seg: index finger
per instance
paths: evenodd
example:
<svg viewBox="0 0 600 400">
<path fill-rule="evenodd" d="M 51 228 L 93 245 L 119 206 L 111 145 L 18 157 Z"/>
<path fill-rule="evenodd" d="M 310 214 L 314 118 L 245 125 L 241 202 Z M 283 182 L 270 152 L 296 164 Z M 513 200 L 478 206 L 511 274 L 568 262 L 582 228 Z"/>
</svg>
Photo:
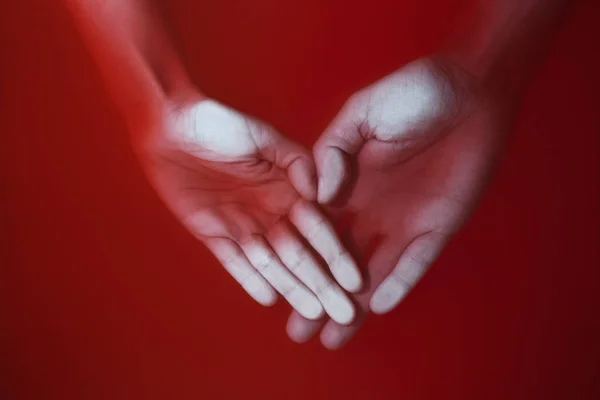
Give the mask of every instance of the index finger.
<svg viewBox="0 0 600 400">
<path fill-rule="evenodd" d="M 290 220 L 307 241 L 324 260 L 337 282 L 346 290 L 353 293 L 357 292 L 362 289 L 363 284 L 362 277 L 358 266 L 351 255 L 342 244 L 337 235 L 333 226 L 319 211 L 313 204 L 303 200 L 299 200 L 292 208 L 289 215 Z"/>
</svg>

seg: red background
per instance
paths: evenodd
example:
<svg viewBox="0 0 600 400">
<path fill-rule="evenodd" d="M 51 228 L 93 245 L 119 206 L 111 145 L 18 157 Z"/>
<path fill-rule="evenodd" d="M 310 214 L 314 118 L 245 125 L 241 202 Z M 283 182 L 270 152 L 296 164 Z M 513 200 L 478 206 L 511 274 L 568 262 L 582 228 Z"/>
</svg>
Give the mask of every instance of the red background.
<svg viewBox="0 0 600 400">
<path fill-rule="evenodd" d="M 0 272 L 0 398 L 14 399 L 599 399 L 600 377 L 598 158 L 600 126 L 598 36 L 598 2 L 581 1 L 529 92 L 519 128 L 497 181 L 473 220 L 406 302 L 389 316 L 372 318 L 356 339 L 341 352 L 327 352 L 315 342 L 297 346 L 285 337 L 286 304 L 265 310 L 253 303 L 167 212 L 144 179 L 130 148 L 126 131 L 64 6 L 59 1 L 1 1 L 0 8 L 1 265 Z M 192 75 L 208 94 L 263 119 L 309 146 L 352 91 L 434 48 L 453 28 L 456 12 L 453 1 L 369 1 L 363 4 L 334 0 L 227 0 L 206 6 L 204 1 L 187 0 L 174 3 L 168 15 Z"/>
</svg>

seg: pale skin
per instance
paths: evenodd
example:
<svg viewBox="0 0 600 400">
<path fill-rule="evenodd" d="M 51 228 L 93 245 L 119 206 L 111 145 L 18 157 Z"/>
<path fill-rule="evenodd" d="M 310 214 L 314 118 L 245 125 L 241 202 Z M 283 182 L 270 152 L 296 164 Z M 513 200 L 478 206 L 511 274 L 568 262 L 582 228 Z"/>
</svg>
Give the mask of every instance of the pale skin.
<svg viewBox="0 0 600 400">
<path fill-rule="evenodd" d="M 369 281 L 365 291 L 354 297 L 360 308 L 360 317 L 351 325 L 341 325 L 331 321 L 326 323 L 320 338 L 326 347 L 333 349 L 340 347 L 357 331 L 369 311 L 382 315 L 395 308 L 416 285 L 471 214 L 486 186 L 497 160 L 506 131 L 499 121 L 504 117 L 493 104 L 487 104 L 476 94 L 472 77 L 446 61 L 426 59 L 410 65 L 359 92 L 349 100 L 315 146 L 315 155 L 321 176 L 319 187 L 319 200 L 330 203 L 336 196 L 336 189 L 354 173 L 354 182 L 340 205 L 326 207 L 334 221 L 346 220 L 344 242 L 352 244 L 358 257 L 366 264 Z M 308 321 L 294 312 L 288 322 L 288 333 L 294 341 L 303 342 L 313 336 L 323 323 L 318 321 Z M 399 104 L 411 104 L 413 113 L 385 111 L 400 108 Z M 352 172 L 343 158 L 356 158 L 357 169 Z M 419 102 L 427 102 L 429 107 L 420 107 Z"/>
<path fill-rule="evenodd" d="M 367 284 L 364 291 L 353 297 L 359 310 L 358 318 L 350 325 L 341 325 L 333 321 L 309 321 L 292 312 L 287 325 L 288 336 L 298 342 L 307 341 L 321 329 L 321 342 L 328 349 L 338 349 L 350 340 L 362 325 L 368 313 L 385 314 L 396 308 L 430 268 L 451 239 L 464 225 L 475 209 L 491 178 L 515 119 L 521 94 L 540 61 L 552 35 L 565 17 L 572 2 L 559 0 L 491 1 L 482 3 L 475 13 L 473 26 L 460 33 L 460 39 L 436 55 L 410 64 L 358 92 L 351 97 L 315 145 L 314 154 L 319 173 L 318 200 L 328 204 L 340 196 L 342 201 L 327 207 L 332 219 L 345 225 L 344 239 L 367 267 Z"/>
<path fill-rule="evenodd" d="M 294 309 L 287 326 L 289 337 L 300 343 L 312 338 L 324 324 L 320 339 L 326 348 L 338 349 L 355 334 L 370 311 L 381 315 L 394 309 L 418 283 L 456 233 L 465 225 L 488 185 L 514 119 L 520 94 L 541 57 L 538 50 L 545 47 L 571 2 L 560 0 L 492 0 L 476 10 L 461 39 L 435 55 L 415 61 L 352 95 L 318 141 L 312 153 L 286 138 L 272 127 L 203 95 L 191 84 L 157 16 L 145 1 L 117 1 L 69 0 L 70 7 L 113 96 L 129 123 L 135 149 L 146 173 L 161 199 L 192 235 L 204 243 L 238 283 L 260 304 L 272 305 L 281 294 Z M 365 283 L 358 269 L 357 261 L 367 265 Z M 333 228 L 342 224 L 346 227 L 339 239 Z M 313 202 L 324 204 L 327 215 L 322 215 Z"/>
<path fill-rule="evenodd" d="M 303 149 L 287 140 L 269 127 L 212 100 L 202 100 L 191 104 L 190 108 L 175 111 L 169 120 L 173 128 L 164 130 L 140 153 L 150 179 L 174 213 L 190 231 L 209 248 L 224 267 L 255 300 L 266 306 L 275 304 L 278 292 L 302 315 L 310 319 L 320 318 L 325 312 L 340 323 L 352 322 L 355 310 L 344 292 L 321 267 L 320 263 L 303 243 L 302 238 L 327 262 L 332 274 L 345 289 L 352 291 L 360 289 L 361 279 L 355 263 L 339 242 L 331 225 L 310 202 L 302 199 L 314 197 L 314 190 L 309 173 L 312 168 L 310 159 Z"/>
<path fill-rule="evenodd" d="M 189 231 L 207 246 L 231 276 L 261 305 L 271 306 L 281 294 L 304 318 L 319 319 L 325 314 L 343 325 L 355 319 L 355 309 L 346 292 L 356 292 L 362 288 L 362 279 L 356 263 L 336 236 L 334 228 L 311 202 L 316 196 L 315 168 L 310 152 L 281 135 L 273 127 L 206 97 L 191 84 L 151 4 L 144 1 L 115 1 L 73 0 L 68 3 L 116 102 L 129 124 L 135 151 L 150 182 L 166 205 Z"/>
</svg>

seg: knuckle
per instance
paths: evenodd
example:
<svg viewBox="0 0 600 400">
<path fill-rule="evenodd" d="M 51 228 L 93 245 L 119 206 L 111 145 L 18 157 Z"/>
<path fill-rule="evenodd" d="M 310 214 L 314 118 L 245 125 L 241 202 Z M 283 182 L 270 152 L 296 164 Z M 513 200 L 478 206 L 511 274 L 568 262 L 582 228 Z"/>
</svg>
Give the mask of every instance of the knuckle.
<svg viewBox="0 0 600 400">
<path fill-rule="evenodd" d="M 294 274 L 295 274 L 303 269 L 305 259 L 300 254 L 298 257 L 294 257 L 294 259 L 288 263 L 287 268 Z"/>
<path fill-rule="evenodd" d="M 413 251 L 409 256 L 410 261 L 412 261 L 413 265 L 418 268 L 422 269 L 424 268 L 430 263 L 431 259 L 430 255 L 423 251 Z"/>
<path fill-rule="evenodd" d="M 342 261 L 348 257 L 349 253 L 343 249 L 341 249 L 337 252 L 331 252 L 325 255 L 324 259 L 329 266 L 331 270 L 339 270 L 343 268 L 344 264 Z"/>
<path fill-rule="evenodd" d="M 324 281 L 319 283 L 315 288 L 315 295 L 320 299 L 327 297 L 331 293 L 332 293 L 335 287 L 335 286 L 334 282 L 330 279 L 325 279 Z"/>
<path fill-rule="evenodd" d="M 250 291 L 249 289 L 253 287 L 254 286 L 252 281 L 257 279 L 258 277 L 256 273 L 252 271 L 251 271 L 239 279 L 239 282 L 242 287 L 248 291 Z"/>
<path fill-rule="evenodd" d="M 281 287 L 279 291 L 281 295 L 285 298 L 289 300 L 294 296 L 296 296 L 300 294 L 299 290 L 299 284 L 300 283 L 296 282 L 295 283 Z"/>
<path fill-rule="evenodd" d="M 267 272 L 268 272 L 272 265 L 275 260 L 274 254 L 270 253 L 258 258 L 254 264 L 254 265 L 257 270 L 263 274 Z"/>
<path fill-rule="evenodd" d="M 413 278 L 415 279 L 410 279 L 406 277 L 404 277 L 402 273 L 396 272 L 391 273 L 391 278 L 398 284 L 405 287 L 409 290 L 411 290 L 416 282 L 416 277 Z"/>
<path fill-rule="evenodd" d="M 307 232 L 306 237 L 309 241 L 313 240 L 320 235 L 320 234 L 323 230 L 327 228 L 327 223 L 323 218 L 319 216 L 314 220 L 312 226 L 310 226 Z"/>
</svg>

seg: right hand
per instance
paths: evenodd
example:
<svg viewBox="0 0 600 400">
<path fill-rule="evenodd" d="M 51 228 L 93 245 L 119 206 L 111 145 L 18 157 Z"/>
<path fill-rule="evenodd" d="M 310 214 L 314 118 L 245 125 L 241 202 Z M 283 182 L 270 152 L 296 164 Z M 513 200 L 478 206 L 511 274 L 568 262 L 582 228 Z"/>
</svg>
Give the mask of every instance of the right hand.
<svg viewBox="0 0 600 400">
<path fill-rule="evenodd" d="M 175 106 L 166 107 L 156 123 L 148 124 L 150 132 L 136 148 L 146 174 L 165 203 L 191 233 L 207 246 L 238 283 L 259 303 L 268 306 L 276 303 L 278 291 L 300 315 L 311 320 L 319 319 L 326 313 L 339 324 L 351 323 L 355 316 L 354 306 L 342 289 L 321 267 L 310 246 L 320 255 L 342 287 L 352 293 L 360 290 L 362 283 L 357 265 L 338 239 L 332 226 L 311 202 L 316 196 L 315 170 L 310 152 L 277 133 L 273 128 L 211 100 L 194 95 L 191 101 L 178 101 Z"/>
<path fill-rule="evenodd" d="M 361 281 L 356 265 L 337 239 L 331 226 L 308 201 L 316 198 L 316 181 L 312 156 L 308 151 L 281 136 L 270 127 L 218 103 L 202 97 L 191 82 L 152 2 L 141 0 L 109 0 L 101 2 L 70 1 L 69 6 L 102 74 L 113 99 L 127 122 L 135 149 L 147 176 L 161 198 L 193 235 L 206 244 L 236 280 L 261 304 L 272 305 L 277 299 L 276 291 L 281 293 L 300 314 L 309 319 L 319 318 L 324 312 L 340 323 L 350 323 L 355 317 L 354 307 L 341 288 L 321 268 L 310 247 L 320 254 L 342 286 L 351 292 L 360 289 Z"/>
<path fill-rule="evenodd" d="M 342 325 L 332 321 L 326 322 L 321 333 L 321 341 L 327 348 L 338 349 L 354 336 L 369 313 L 384 314 L 396 308 L 425 275 L 454 235 L 463 227 L 475 209 L 490 180 L 502 151 L 514 113 L 514 101 L 508 101 L 493 94 L 453 59 L 438 57 L 415 61 L 358 92 L 346 104 L 315 145 L 314 154 L 319 173 L 319 201 L 330 205 L 326 208 L 335 224 L 344 226 L 344 243 L 351 243 L 354 253 L 365 265 L 366 289 L 354 297 L 359 315 L 352 324 Z M 318 332 L 324 321 L 309 321 L 292 312 L 287 328 L 289 336 L 298 343 L 308 340 Z"/>
</svg>

